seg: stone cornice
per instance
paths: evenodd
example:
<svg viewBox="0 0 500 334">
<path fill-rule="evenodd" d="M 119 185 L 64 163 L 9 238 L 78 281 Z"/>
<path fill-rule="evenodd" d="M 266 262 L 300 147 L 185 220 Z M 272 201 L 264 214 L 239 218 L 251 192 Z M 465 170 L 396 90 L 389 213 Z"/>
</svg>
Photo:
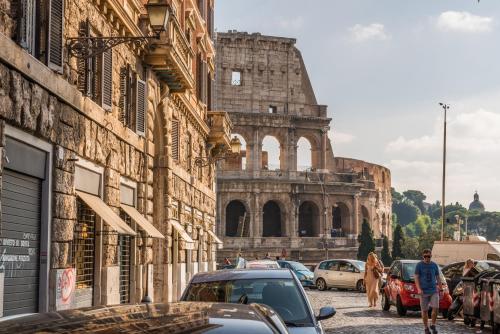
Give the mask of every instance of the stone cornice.
<svg viewBox="0 0 500 334">
<path fill-rule="evenodd" d="M 206 123 L 194 109 L 195 109 L 189 102 L 183 94 L 171 94 L 170 98 L 175 107 L 184 115 L 185 115 L 194 127 L 199 131 L 205 141 L 207 139 L 210 129 Z"/>
</svg>

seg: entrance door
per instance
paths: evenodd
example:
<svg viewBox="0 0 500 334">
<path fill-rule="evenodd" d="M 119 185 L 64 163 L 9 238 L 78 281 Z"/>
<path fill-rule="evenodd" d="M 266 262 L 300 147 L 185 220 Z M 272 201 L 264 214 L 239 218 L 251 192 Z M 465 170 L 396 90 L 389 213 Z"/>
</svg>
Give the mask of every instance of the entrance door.
<svg viewBox="0 0 500 334">
<path fill-rule="evenodd" d="M 42 180 L 9 170 L 3 169 L 1 201 L 2 207 L 2 218 L 0 234 L 0 272 L 4 271 L 4 291 L 3 316 L 8 316 L 18 314 L 38 312 L 39 278 L 39 257 L 41 214 L 41 188 Z"/>
</svg>

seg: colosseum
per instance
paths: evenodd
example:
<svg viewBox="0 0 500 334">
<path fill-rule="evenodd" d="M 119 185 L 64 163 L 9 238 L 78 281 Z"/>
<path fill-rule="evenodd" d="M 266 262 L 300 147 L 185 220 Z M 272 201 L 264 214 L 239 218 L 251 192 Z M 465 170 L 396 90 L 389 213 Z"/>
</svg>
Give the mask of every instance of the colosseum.
<svg viewBox="0 0 500 334">
<path fill-rule="evenodd" d="M 387 168 L 359 160 L 334 156 L 329 136 L 331 119 L 327 113 L 327 106 L 318 104 L 301 53 L 295 45 L 296 39 L 233 31 L 217 34 L 217 84 L 215 94 L 216 110 L 227 111 L 233 124 L 233 144 L 240 147 L 240 152 L 219 163 L 217 178 L 217 232 L 224 242 L 224 248 L 218 252 L 218 258 L 234 258 L 239 251 L 247 258 L 261 257 L 268 252 L 273 257 L 282 255 L 308 263 L 313 263 L 325 257 L 339 256 L 356 257 L 357 239 L 363 221 L 368 221 L 380 246 L 383 235 L 391 238 L 391 175 Z"/>
</svg>

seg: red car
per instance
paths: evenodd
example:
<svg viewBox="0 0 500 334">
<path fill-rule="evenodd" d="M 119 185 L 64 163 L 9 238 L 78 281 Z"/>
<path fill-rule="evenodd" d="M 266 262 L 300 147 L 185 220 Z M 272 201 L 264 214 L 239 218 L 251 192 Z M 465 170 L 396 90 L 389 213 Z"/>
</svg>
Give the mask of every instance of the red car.
<svg viewBox="0 0 500 334">
<path fill-rule="evenodd" d="M 415 311 L 420 311 L 420 302 L 414 278 L 415 266 L 421 261 L 417 260 L 396 260 L 392 265 L 387 276 L 387 281 L 382 289 L 382 310 L 388 311 L 391 305 L 395 305 L 399 316 L 404 316 L 408 310 Z M 446 319 L 448 309 L 452 303 L 452 299 L 449 292 L 445 278 L 440 271 L 440 275 L 443 289 L 439 293 L 440 297 L 439 310 Z"/>
</svg>

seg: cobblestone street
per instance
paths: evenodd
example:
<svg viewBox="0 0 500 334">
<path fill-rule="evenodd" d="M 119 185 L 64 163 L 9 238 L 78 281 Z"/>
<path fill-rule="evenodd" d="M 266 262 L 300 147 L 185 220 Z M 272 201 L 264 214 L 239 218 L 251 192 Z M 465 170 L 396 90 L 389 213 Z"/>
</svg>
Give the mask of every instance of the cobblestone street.
<svg viewBox="0 0 500 334">
<path fill-rule="evenodd" d="M 424 333 L 419 312 L 408 312 L 407 317 L 399 317 L 393 306 L 389 312 L 385 312 L 381 310 L 380 306 L 374 309 L 368 309 L 365 295 L 353 291 L 343 292 L 334 290 L 321 292 L 316 290 L 308 290 L 307 293 L 314 309 L 316 313 L 323 306 L 330 305 L 336 307 L 337 313 L 333 318 L 321 322 L 326 333 L 345 334 L 393 334 L 411 334 Z M 442 334 L 485 333 L 491 333 L 489 327 L 480 332 L 479 327 L 471 328 L 465 327 L 461 318 L 452 322 L 438 317 L 438 331 Z"/>
</svg>

